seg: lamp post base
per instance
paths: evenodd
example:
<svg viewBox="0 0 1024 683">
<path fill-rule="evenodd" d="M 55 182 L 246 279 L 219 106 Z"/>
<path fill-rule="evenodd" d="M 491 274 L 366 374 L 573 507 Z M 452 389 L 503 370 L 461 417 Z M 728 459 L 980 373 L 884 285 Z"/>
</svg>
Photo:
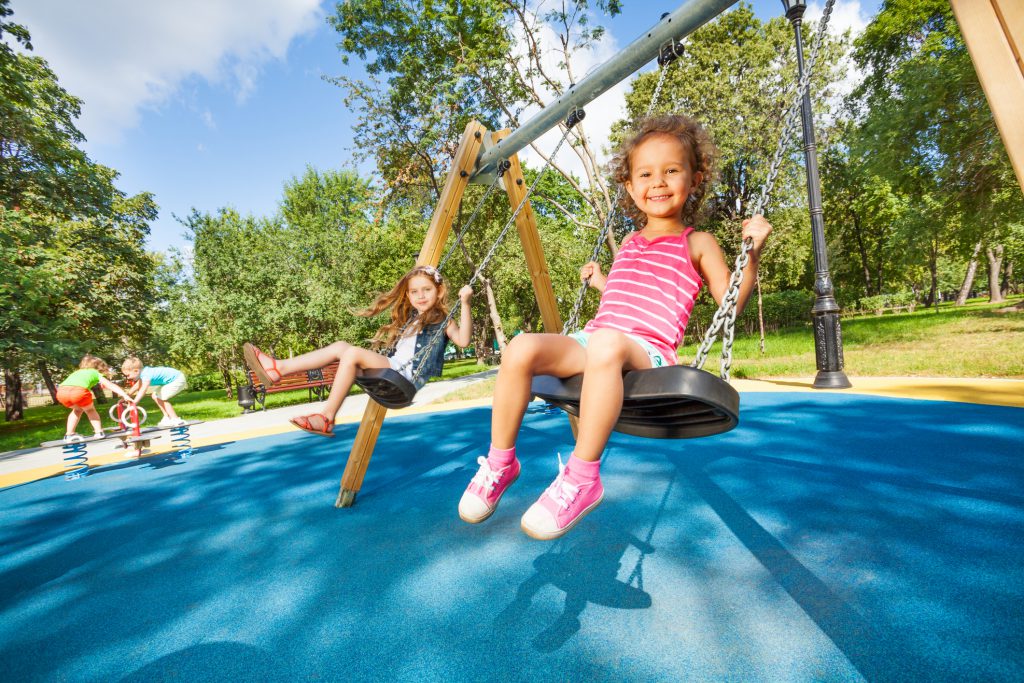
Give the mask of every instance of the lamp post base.
<svg viewBox="0 0 1024 683">
<path fill-rule="evenodd" d="M 823 389 L 840 389 L 851 388 L 852 384 L 842 370 L 829 371 L 827 370 L 819 370 L 813 383 L 814 388 Z"/>
</svg>

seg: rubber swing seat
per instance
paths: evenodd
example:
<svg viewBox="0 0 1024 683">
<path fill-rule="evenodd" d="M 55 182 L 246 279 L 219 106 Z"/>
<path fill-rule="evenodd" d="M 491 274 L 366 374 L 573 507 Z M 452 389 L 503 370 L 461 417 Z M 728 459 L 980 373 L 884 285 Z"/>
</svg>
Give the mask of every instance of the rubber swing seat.
<svg viewBox="0 0 1024 683">
<path fill-rule="evenodd" d="M 729 383 L 710 373 L 690 366 L 677 365 L 667 367 L 630 371 L 624 375 L 624 396 L 622 409 L 614 430 L 624 434 L 650 438 L 677 439 L 709 436 L 729 431 L 737 425 L 739 420 L 739 395 Z M 534 395 L 562 409 L 572 415 L 578 416 L 583 374 L 563 379 L 546 375 L 534 376 L 531 389 Z"/>
<path fill-rule="evenodd" d="M 393 409 L 403 408 L 411 405 L 417 391 L 416 387 L 405 377 L 393 369 L 389 368 L 381 369 L 366 369 L 357 374 L 354 381 L 360 387 L 376 402 L 386 408 Z"/>
</svg>

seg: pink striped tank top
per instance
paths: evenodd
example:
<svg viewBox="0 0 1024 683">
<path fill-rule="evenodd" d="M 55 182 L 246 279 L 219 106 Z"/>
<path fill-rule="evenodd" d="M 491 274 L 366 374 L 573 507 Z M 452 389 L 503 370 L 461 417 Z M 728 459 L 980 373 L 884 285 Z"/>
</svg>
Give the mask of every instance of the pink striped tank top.
<svg viewBox="0 0 1024 683">
<path fill-rule="evenodd" d="M 659 349 L 671 364 L 675 364 L 676 350 L 682 340 L 698 292 L 703 282 L 692 264 L 688 248 L 687 237 L 694 230 L 690 226 L 682 234 L 659 237 L 650 241 L 637 232 L 621 247 L 611 267 L 596 316 L 583 328 L 586 333 L 601 328 L 614 329 L 643 338 Z"/>
</svg>

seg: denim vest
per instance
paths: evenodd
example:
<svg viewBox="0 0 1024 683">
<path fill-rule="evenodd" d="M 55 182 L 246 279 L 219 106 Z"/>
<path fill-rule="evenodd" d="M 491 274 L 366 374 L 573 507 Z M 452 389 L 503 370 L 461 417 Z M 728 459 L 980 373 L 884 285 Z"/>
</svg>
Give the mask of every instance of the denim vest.
<svg viewBox="0 0 1024 683">
<path fill-rule="evenodd" d="M 447 335 L 442 331 L 443 322 L 427 325 L 416 334 L 415 350 L 411 367 L 411 371 L 414 377 L 419 367 L 418 381 L 416 383 L 418 390 L 429 378 L 441 375 L 444 361 L 445 350 L 448 340 Z M 440 336 L 430 351 L 430 356 L 425 356 L 436 334 Z M 393 348 L 386 354 L 390 356 L 394 354 Z"/>
</svg>

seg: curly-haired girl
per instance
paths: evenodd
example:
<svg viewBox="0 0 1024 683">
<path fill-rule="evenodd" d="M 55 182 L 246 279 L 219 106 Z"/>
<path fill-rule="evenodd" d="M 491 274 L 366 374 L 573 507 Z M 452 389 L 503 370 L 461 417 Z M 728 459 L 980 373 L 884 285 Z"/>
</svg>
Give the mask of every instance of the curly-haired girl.
<svg viewBox="0 0 1024 683">
<path fill-rule="evenodd" d="M 441 374 L 446 343 L 431 344 L 431 340 L 449 314 L 446 302 L 448 289 L 439 271 L 431 266 L 417 266 L 405 274 L 391 290 L 379 296 L 369 308 L 359 314 L 369 317 L 391 308 L 391 322 L 381 328 L 373 340 L 373 350 L 356 347 L 341 340 L 317 350 L 289 359 L 276 359 L 247 342 L 242 349 L 249 367 L 267 387 L 280 382 L 283 375 L 322 368 L 336 361 L 339 365 L 329 395 L 322 412 L 290 419 L 293 425 L 311 433 L 332 437 L 335 418 L 360 369 L 393 368 L 410 380 L 414 378 L 416 368 L 423 364 L 417 380 L 418 388 L 430 377 Z M 460 324 L 450 320 L 444 332 L 457 346 L 465 347 L 470 343 L 472 331 L 470 304 L 472 289 L 467 285 L 460 290 L 461 310 Z M 380 349 L 391 349 L 389 356 L 379 353 Z"/>
<path fill-rule="evenodd" d="M 131 400 L 129 395 L 120 387 L 108 379 L 112 374 L 112 369 L 104 360 L 87 353 L 81 360 L 78 369 L 67 376 L 57 387 L 57 402 L 71 410 L 66 425 L 65 440 L 82 439 L 76 433 L 77 426 L 83 413 L 89 420 L 96 438 L 103 438 L 104 434 L 100 416 L 94 406 L 92 389 L 97 385 L 120 396 L 125 400 Z"/>
<path fill-rule="evenodd" d="M 602 294 L 597 314 L 578 334 L 525 334 L 517 336 L 504 352 L 494 394 L 490 452 L 478 459 L 480 467 L 460 500 L 459 515 L 466 522 L 481 523 L 495 511 L 502 494 L 521 472 L 515 453 L 515 441 L 530 397 L 532 376 L 543 374 L 567 377 L 583 373 L 578 434 L 575 450 L 554 481 L 522 517 L 521 526 L 529 536 L 544 540 L 560 537 L 601 502 L 605 493 L 599 476 L 600 458 L 622 407 L 624 371 L 673 365 L 700 286 L 706 282 L 713 297 L 720 303 L 729 286 L 730 272 L 718 243 L 712 235 L 692 228 L 713 173 L 714 148 L 701 125 L 682 115 L 663 115 L 642 120 L 635 134 L 624 143 L 612 162 L 612 177 L 625 188 L 623 207 L 639 229 L 625 238 L 606 277 L 596 262 L 584 264 L 579 276 Z M 743 222 L 742 236 L 752 238 L 753 246 L 736 307 L 742 310 L 754 283 L 759 253 L 772 227 L 760 214 Z"/>
</svg>

